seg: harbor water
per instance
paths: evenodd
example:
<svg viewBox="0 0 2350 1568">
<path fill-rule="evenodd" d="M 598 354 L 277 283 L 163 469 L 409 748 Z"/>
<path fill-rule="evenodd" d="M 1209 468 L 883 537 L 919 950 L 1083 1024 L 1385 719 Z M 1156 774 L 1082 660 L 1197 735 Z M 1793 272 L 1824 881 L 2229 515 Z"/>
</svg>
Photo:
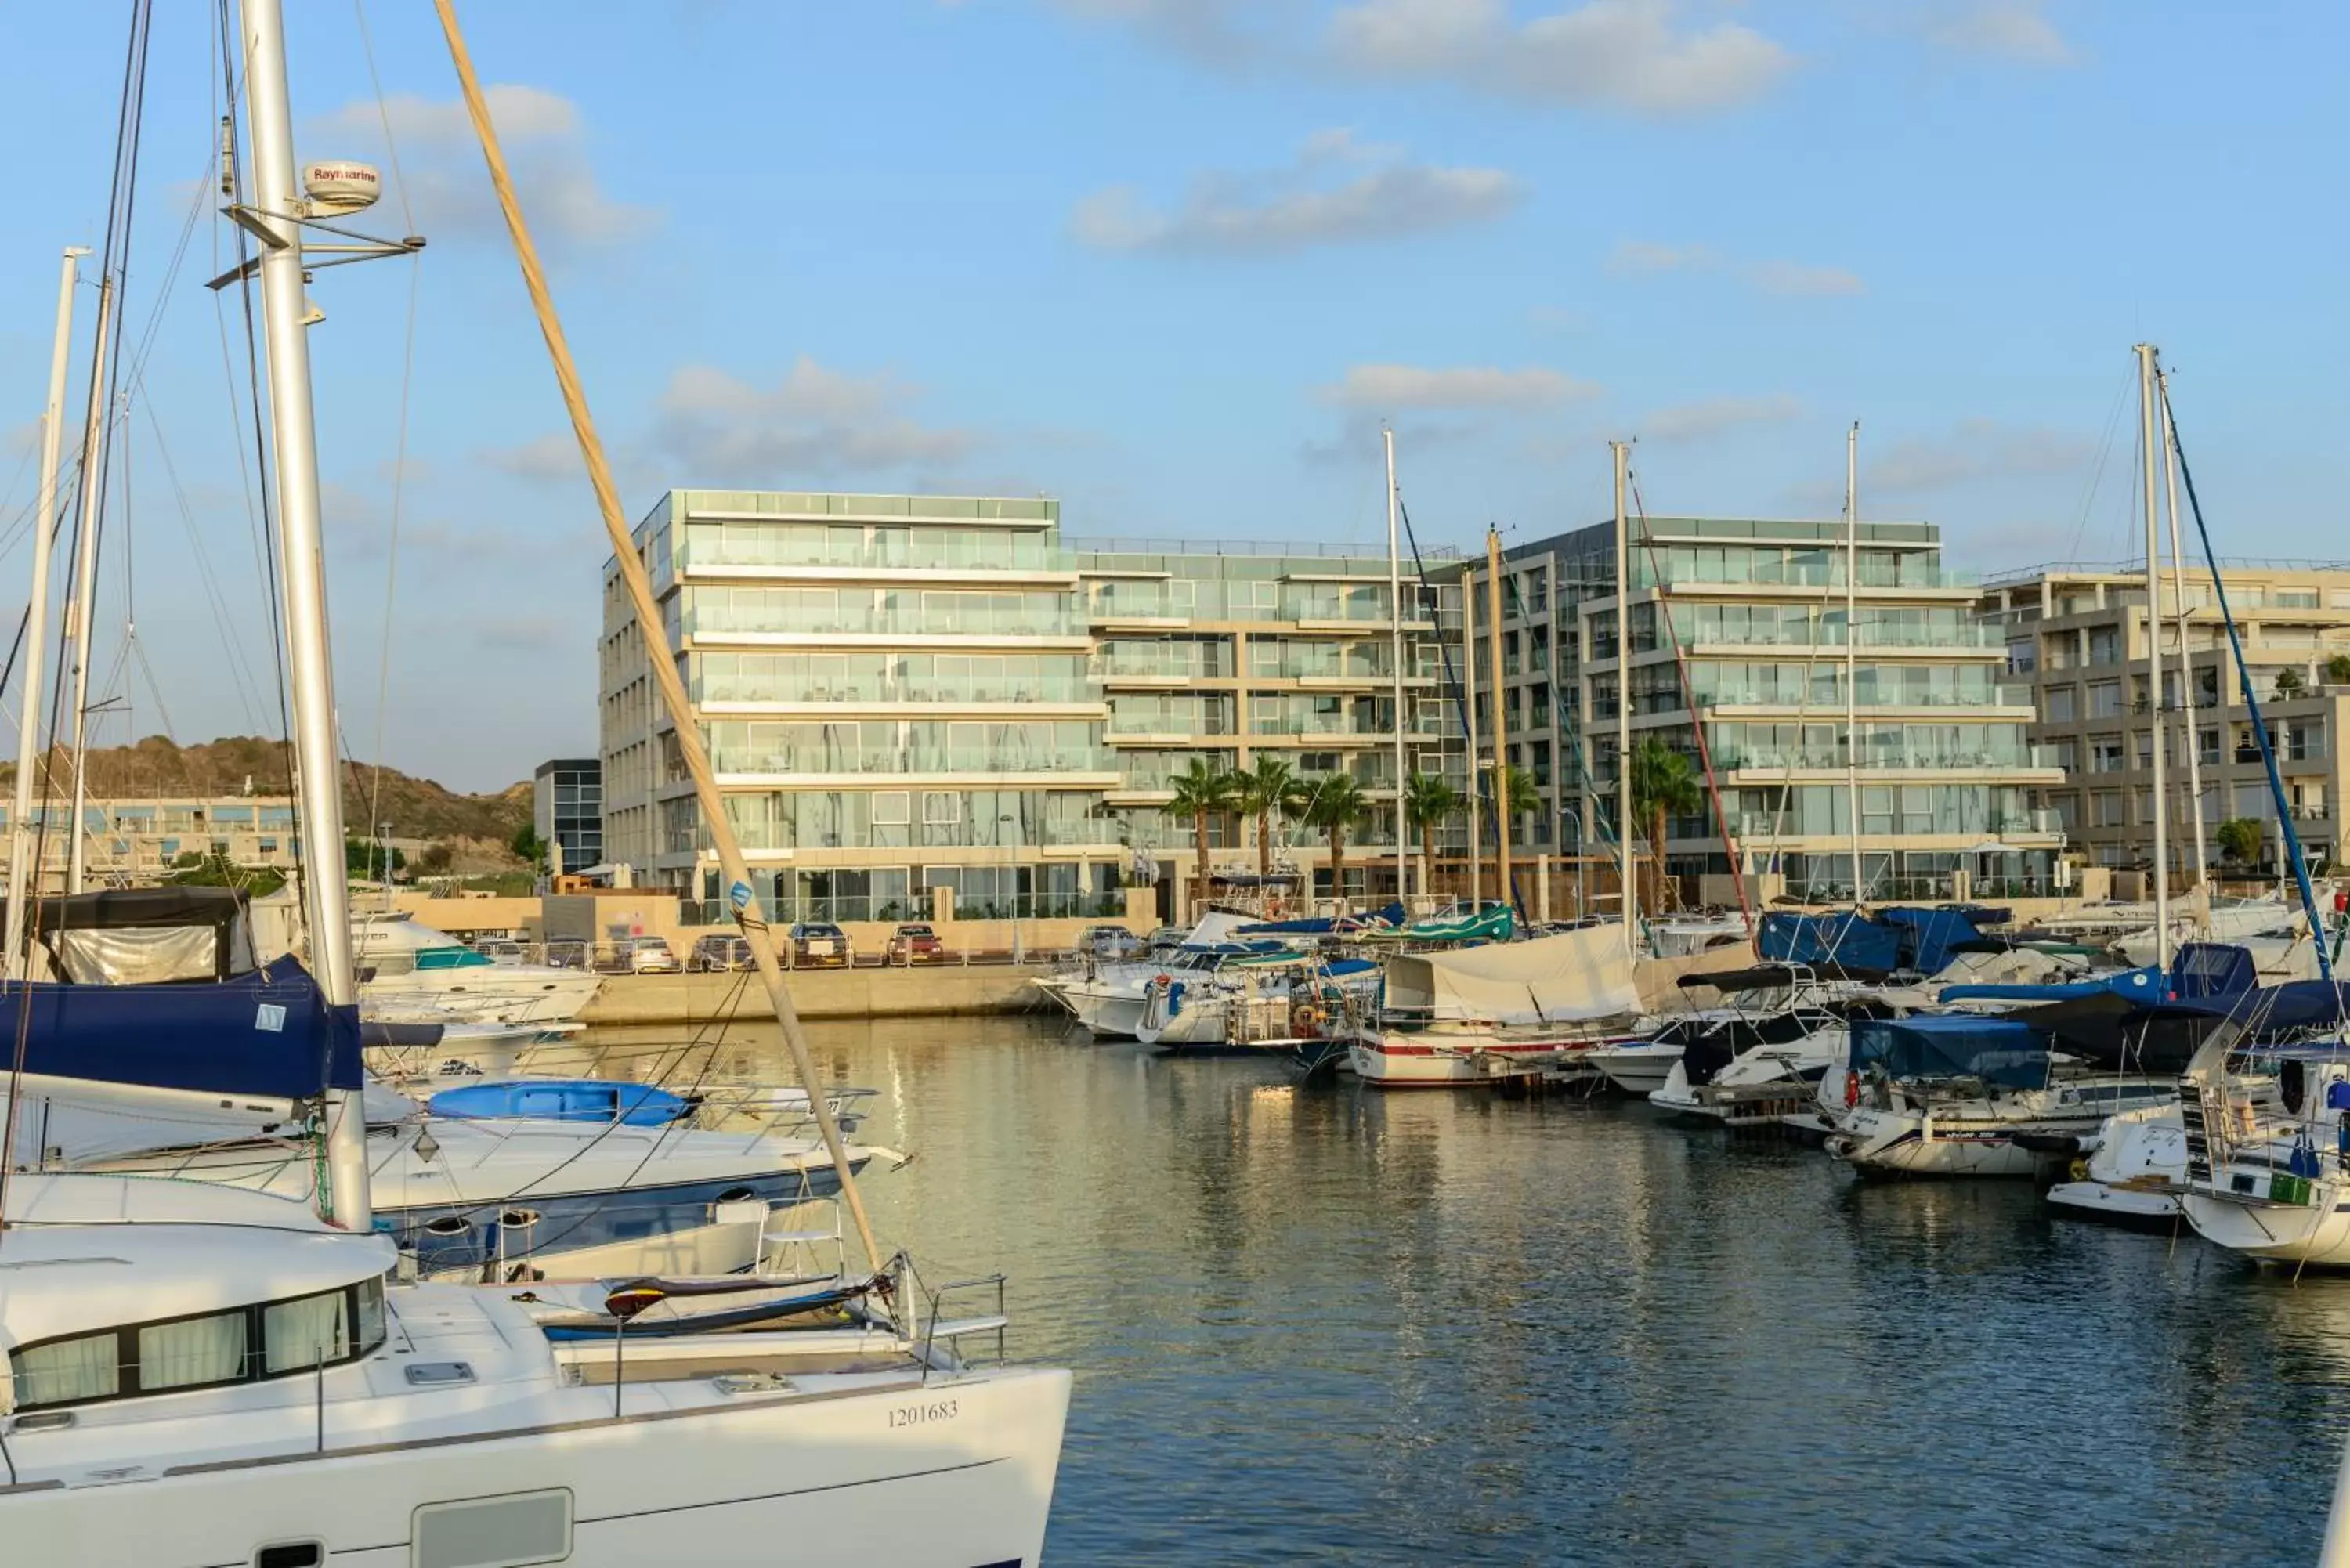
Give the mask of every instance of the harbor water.
<svg viewBox="0 0 2350 1568">
<path fill-rule="evenodd" d="M 917 1157 L 867 1184 L 877 1223 L 934 1282 L 1008 1271 L 1014 1356 L 1073 1366 L 1078 1377 L 1047 1549 L 1054 1564 L 1376 1563 L 2305 1563 L 2314 1560 L 2350 1407 L 2350 1280 L 2261 1273 L 2201 1243 L 2052 1220 L 2027 1183 L 1863 1184 L 1815 1150 L 1726 1144 L 1720 1134 L 1668 1126 L 1640 1104 L 1295 1085 L 1271 1063 L 1163 1059 L 1137 1045 L 1092 1045 L 1039 1017 L 814 1025 L 822 1069 L 880 1092 L 860 1137 Z M 785 1070 L 772 1033 L 737 1027 L 713 1054 L 717 1071 Z"/>
</svg>

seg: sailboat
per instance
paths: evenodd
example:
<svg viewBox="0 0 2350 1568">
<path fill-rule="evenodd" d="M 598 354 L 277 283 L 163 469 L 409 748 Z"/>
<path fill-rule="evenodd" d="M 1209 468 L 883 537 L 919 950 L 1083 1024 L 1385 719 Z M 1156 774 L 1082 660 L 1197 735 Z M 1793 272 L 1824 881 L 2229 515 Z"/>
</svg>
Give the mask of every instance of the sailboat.
<svg viewBox="0 0 2350 1568">
<path fill-rule="evenodd" d="M 534 1291 L 399 1281 L 394 1243 L 374 1230 L 346 895 L 339 874 L 307 877 L 307 902 L 317 971 L 305 1009 L 266 997 L 210 1050 L 182 1054 L 166 1031 L 116 1031 L 115 1044 L 156 1055 L 179 1094 L 198 1098 L 235 1062 L 311 1070 L 320 1119 L 323 1216 L 296 1202 L 210 1183 L 13 1172 L 0 1193 L 1 1531 L 12 1559 L 61 1568 L 161 1562 L 302 1568 L 363 1555 L 446 1565 L 556 1562 L 633 1565 L 662 1553 L 711 1562 L 765 1561 L 775 1553 L 871 1554 L 922 1568 L 1035 1561 L 1040 1552 L 1069 1392 L 1066 1372 L 967 1365 L 951 1347 L 1003 1319 L 920 1320 L 924 1286 L 902 1256 L 884 1263 L 874 1248 L 838 1135 L 820 1100 L 813 1107 L 874 1270 L 787 1326 L 629 1336 L 629 1324 L 696 1297 L 772 1293 L 768 1281 L 616 1280 L 598 1301 L 556 1303 L 555 1316 L 596 1332 L 559 1334 Z M 265 242 L 257 267 L 268 334 L 273 421 L 304 844 L 330 856 L 342 841 L 303 291 L 306 201 L 296 183 L 280 0 L 244 0 L 240 33 L 223 48 L 244 64 L 254 199 L 234 214 Z M 439 2 L 461 83 L 536 294 L 544 290 L 449 0 Z M 816 1080 L 785 1002 L 786 1038 L 811 1093 Z M 57 1040 L 55 1020 L 24 1017 L 18 1041 Z M 164 987 L 93 987 L 144 1006 Z M 67 988 L 19 986 L 19 1010 Z M 760 926 L 752 940 L 768 972 L 774 957 Z"/>
</svg>

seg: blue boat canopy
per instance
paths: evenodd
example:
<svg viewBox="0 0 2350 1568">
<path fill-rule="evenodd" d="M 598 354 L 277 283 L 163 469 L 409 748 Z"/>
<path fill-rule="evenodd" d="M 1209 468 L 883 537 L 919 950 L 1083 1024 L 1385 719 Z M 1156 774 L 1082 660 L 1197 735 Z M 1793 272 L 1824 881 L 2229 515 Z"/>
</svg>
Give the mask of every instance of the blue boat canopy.
<svg viewBox="0 0 2350 1568">
<path fill-rule="evenodd" d="M 1878 1068 L 1893 1078 L 1970 1077 L 2008 1087 L 2036 1088 L 2046 1083 L 2050 1059 L 2043 1032 L 2018 1021 L 1949 1015 L 1921 1015 L 1898 1020 L 1862 1019 L 1852 1025 L 1852 1059 L 1856 1069 Z"/>
<path fill-rule="evenodd" d="M 1825 916 L 1807 916 L 1781 910 L 1764 914 L 1757 943 L 1763 961 L 1814 965 L 1835 961 L 1849 970 L 1891 971 L 1900 965 L 1900 932 L 1893 927 L 1879 924 L 1855 911 Z"/>
<path fill-rule="evenodd" d="M 25 1071 L 33 1075 L 213 1094 L 295 1099 L 313 1097 L 328 1088 L 359 1090 L 364 1081 L 357 1007 L 329 1007 L 317 981 L 290 956 L 213 983 L 99 984 L 35 982 L 0 993 L 0 1031 L 26 1042 Z"/>
</svg>

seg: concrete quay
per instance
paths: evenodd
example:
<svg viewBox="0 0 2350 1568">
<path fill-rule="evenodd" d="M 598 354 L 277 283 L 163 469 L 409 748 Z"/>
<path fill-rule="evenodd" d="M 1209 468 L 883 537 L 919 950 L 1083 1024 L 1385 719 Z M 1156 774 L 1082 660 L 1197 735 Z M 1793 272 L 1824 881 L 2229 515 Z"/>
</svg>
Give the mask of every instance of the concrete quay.
<svg viewBox="0 0 2350 1568">
<path fill-rule="evenodd" d="M 977 964 L 907 968 L 862 968 L 795 971 L 787 978 L 791 996 L 804 1019 L 828 1020 L 1017 1012 L 1048 1005 L 1031 982 L 1050 971 L 1045 965 Z M 754 972 L 608 976 L 580 1021 L 590 1025 L 690 1024 L 710 1022 L 727 1010 L 744 1021 L 769 1020 L 766 998 Z"/>
</svg>

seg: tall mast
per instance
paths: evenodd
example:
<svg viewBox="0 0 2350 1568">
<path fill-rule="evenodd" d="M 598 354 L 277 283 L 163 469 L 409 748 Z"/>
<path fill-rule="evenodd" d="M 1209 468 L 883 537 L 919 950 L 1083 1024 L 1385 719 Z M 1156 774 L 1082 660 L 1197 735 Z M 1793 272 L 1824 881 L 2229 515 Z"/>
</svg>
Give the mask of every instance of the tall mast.
<svg viewBox="0 0 2350 1568">
<path fill-rule="evenodd" d="M 33 545 L 33 571 L 24 649 L 16 769 L 9 823 L 10 853 L 5 931 L 5 973 L 19 978 L 25 977 L 26 916 L 30 899 L 38 896 L 41 868 L 32 863 L 34 836 L 29 828 L 35 774 L 40 763 L 39 719 L 44 690 L 47 607 L 69 348 L 78 258 L 89 254 L 88 247 L 66 247 L 61 263 L 52 354 L 42 424 L 42 441 Z"/>
<path fill-rule="evenodd" d="M 68 837 L 68 892 L 81 892 L 85 884 L 86 717 L 95 587 L 96 543 L 106 463 L 108 339 L 112 316 L 113 288 L 111 276 L 102 275 L 80 467 L 79 518 L 77 526 L 72 598 L 67 612 L 66 633 L 70 645 L 72 692 L 72 813 Z"/>
<path fill-rule="evenodd" d="M 683 683 L 644 564 L 620 506 L 619 493 L 482 91 L 450 0 L 434 0 L 470 119 L 482 150 L 546 346 L 638 628 L 652 680 L 673 726 L 680 757 L 692 783 L 695 800 L 729 886 L 729 897 L 836 1173 L 840 1194 L 873 1271 L 881 1272 L 883 1262 L 839 1127 L 818 1076 L 810 1046 L 787 988 L 737 835 L 719 793 L 696 711 Z"/>
<path fill-rule="evenodd" d="M 1626 504 L 1628 448 L 1624 441 L 1611 441 L 1615 535 L 1616 619 L 1618 647 L 1617 794 L 1615 815 L 1619 853 L 1619 876 L 1625 945 L 1627 952 L 1637 958 L 1638 898 L 1633 850 L 1631 753 L 1631 637 L 1628 614 L 1629 543 Z M 1651 845 L 1651 855 L 1657 857 L 1660 877 L 1662 868 L 1662 846 Z"/>
<path fill-rule="evenodd" d="M 1461 574 L 1462 616 L 1464 738 L 1467 764 L 1467 895 L 1472 913 L 1482 906 L 1482 856 L 1479 730 L 1476 720 L 1477 680 L 1474 673 L 1477 639 L 1476 593 L 1472 571 L 1463 569 Z"/>
<path fill-rule="evenodd" d="M 2157 487 L 2157 447 L 2158 438 L 2156 348 L 2147 343 L 2137 345 L 2141 400 L 2142 492 L 2146 548 L 2147 618 L 2152 779 L 2153 873 L 2155 894 L 2158 968 L 2167 975 L 2169 964 L 2169 909 L 2167 835 L 2167 793 L 2159 641 L 2161 571 Z"/>
<path fill-rule="evenodd" d="M 1511 872 L 1510 805 L 1510 782 L 1506 769 L 1507 724 L 1503 711 L 1505 689 L 1502 659 L 1502 628 L 1501 556 L 1497 528 L 1488 525 L 1488 632 L 1492 680 L 1492 717 L 1496 845 L 1496 893 L 1501 902 L 1514 910 L 1513 883 Z"/>
<path fill-rule="evenodd" d="M 2183 560 L 2179 532 L 2177 464 L 2167 393 L 2167 373 L 2158 370 L 2168 501 L 2167 510 L 2180 691 L 2180 732 L 2188 774 L 2187 815 L 2192 824 L 2195 856 L 2197 929 L 2208 936 L 2209 888 L 2207 853 L 2201 803 L 2201 786 L 2189 632 L 2189 614 L 2184 596 Z"/>
<path fill-rule="evenodd" d="M 1856 420 L 1848 431 L 1846 504 L 1846 528 L 1845 658 L 1846 737 L 1847 762 L 1847 805 L 1856 909 L 1866 900 L 1862 841 L 1861 794 L 1858 779 L 1861 742 L 1857 725 L 1856 662 L 1857 499 L 1856 494 L 1856 452 L 1859 423 Z"/>
<path fill-rule="evenodd" d="M 1403 622 L 1399 523 L 1399 498 L 1397 487 L 1393 429 L 1383 430 L 1388 487 L 1388 529 L 1393 672 L 1396 861 L 1398 903 L 1406 900 L 1409 886 L 1407 877 L 1406 727 Z M 1420 894 L 1426 896 L 1429 870 L 1422 867 Z"/>
<path fill-rule="evenodd" d="M 303 197 L 296 182 L 281 0 L 243 0 L 254 222 L 265 233 L 257 263 L 266 339 L 274 465 L 294 732 L 295 774 L 312 967 L 328 1004 L 355 1008 L 358 999 L 353 965 L 320 521 L 320 487 L 304 296 Z M 367 1230 L 372 1220 L 362 1097 L 358 1090 L 330 1090 L 326 1116 L 330 1219 L 349 1229 Z"/>
</svg>

